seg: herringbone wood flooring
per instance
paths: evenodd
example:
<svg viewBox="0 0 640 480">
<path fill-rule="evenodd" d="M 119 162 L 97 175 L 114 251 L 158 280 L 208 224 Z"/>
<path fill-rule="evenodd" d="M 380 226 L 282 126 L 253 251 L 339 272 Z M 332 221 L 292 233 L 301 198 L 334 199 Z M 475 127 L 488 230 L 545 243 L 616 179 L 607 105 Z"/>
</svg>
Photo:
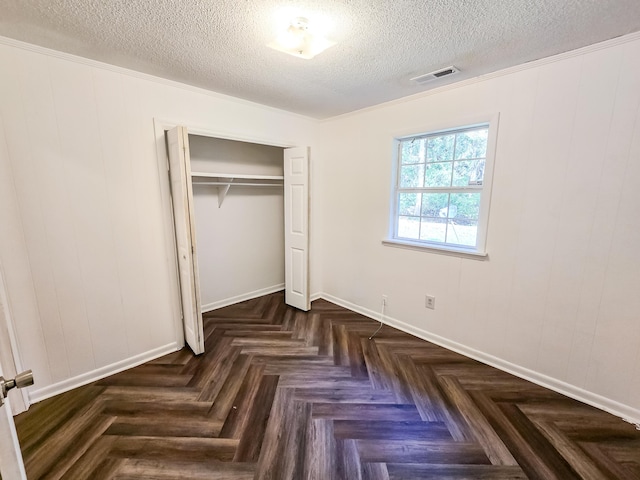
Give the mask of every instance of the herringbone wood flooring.
<svg viewBox="0 0 640 480">
<path fill-rule="evenodd" d="M 615 417 L 505 373 L 385 326 L 373 340 L 368 339 L 378 323 L 324 301 L 314 301 L 312 311 L 304 313 L 286 306 L 280 292 L 205 314 L 206 353 L 196 358 L 186 349 L 35 405 L 15 419 L 29 478 L 102 479 L 310 479 L 325 480 L 424 479 L 640 479 L 640 432 Z"/>
</svg>

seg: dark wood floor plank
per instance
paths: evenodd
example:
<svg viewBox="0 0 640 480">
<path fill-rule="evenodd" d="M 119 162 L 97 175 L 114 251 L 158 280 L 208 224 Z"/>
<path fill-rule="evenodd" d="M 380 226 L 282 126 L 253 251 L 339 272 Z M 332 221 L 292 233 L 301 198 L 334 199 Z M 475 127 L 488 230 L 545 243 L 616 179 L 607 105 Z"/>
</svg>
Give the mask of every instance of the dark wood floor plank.
<svg viewBox="0 0 640 480">
<path fill-rule="evenodd" d="M 172 388 L 177 387 L 186 387 L 190 383 L 191 378 L 182 374 L 178 371 L 170 373 L 151 373 L 145 372 L 138 368 L 117 374 L 100 381 L 96 385 L 105 386 L 147 386 Z"/>
<path fill-rule="evenodd" d="M 313 344 L 318 346 L 318 355 L 329 357 L 333 357 L 334 353 L 332 337 L 332 333 L 331 322 L 326 320 L 318 313 L 313 312 L 313 318 L 318 322 L 317 333 Z"/>
<path fill-rule="evenodd" d="M 422 420 L 414 404 L 389 404 L 349 403 L 331 403 L 312 403 L 312 414 L 313 418 L 324 418 L 336 420 L 360 420 L 383 419 L 393 421 L 401 421 L 416 422 Z"/>
<path fill-rule="evenodd" d="M 448 396 L 456 405 L 458 410 L 464 418 L 473 433 L 474 438 L 479 442 L 492 464 L 497 465 L 517 465 L 516 461 L 499 436 L 492 427 L 487 419 L 478 408 L 465 390 L 464 390 L 455 377 L 448 376 L 444 376 L 439 378 L 442 385 Z"/>
<path fill-rule="evenodd" d="M 361 341 L 363 356 L 368 370 L 370 383 L 374 389 L 392 392 L 393 385 L 389 380 L 383 367 L 376 344 L 377 343 L 364 337 Z"/>
<path fill-rule="evenodd" d="M 333 430 L 333 424 L 331 420 L 325 419 L 314 419 L 310 418 L 305 441 L 305 448 L 304 479 L 309 480 L 338 480 L 336 460 L 337 456 L 336 449 L 336 441 Z"/>
<path fill-rule="evenodd" d="M 378 323 L 323 300 L 314 301 L 309 313 L 285 305 L 282 291 L 203 314 L 206 352 L 196 357 L 186 348 L 140 366 L 33 405 L 30 410 L 15 418 L 29 479 L 63 478 L 68 480 L 255 479 L 294 480 L 492 479 L 640 479 L 640 437 L 634 427 L 608 414 L 385 325 L 371 340 Z"/>
<path fill-rule="evenodd" d="M 582 442 L 578 444 L 589 456 L 593 460 L 600 470 L 604 472 L 607 478 L 623 480 L 638 480 L 639 476 L 635 473 L 633 468 L 629 468 L 629 466 L 623 462 L 618 462 L 605 453 L 604 449 L 599 445 L 593 442 Z"/>
<path fill-rule="evenodd" d="M 307 430 L 310 424 L 310 405 L 294 400 L 291 389 L 280 388 L 277 392 L 273 402 L 272 415 L 269 419 L 262 446 L 257 468 L 258 472 L 256 479 L 263 479 L 300 478 L 304 475 L 306 449 L 302 448 L 307 437 Z"/>
<path fill-rule="evenodd" d="M 438 414 L 442 416 L 442 420 L 446 425 L 454 439 L 462 442 L 471 441 L 477 438 L 469 423 L 460 410 L 462 406 L 455 395 L 447 388 L 446 382 L 442 382 L 444 377 L 436 375 L 434 369 L 428 365 L 424 364 L 417 366 L 428 389 L 427 395 L 433 398 L 433 402 L 437 409 Z"/>
<path fill-rule="evenodd" d="M 430 378 L 423 376 L 409 356 L 404 354 L 397 358 L 399 365 L 401 378 L 404 385 L 406 385 L 410 393 L 412 402 L 415 403 L 423 421 L 445 421 L 445 416 L 443 410 L 444 404 L 440 390 L 434 377 L 432 382 Z"/>
<path fill-rule="evenodd" d="M 149 364 L 172 365 L 184 365 L 193 358 L 192 352 L 188 349 L 181 349 L 181 350 L 168 354 L 148 362 Z"/>
<path fill-rule="evenodd" d="M 516 412 L 510 411 L 511 416 L 507 417 L 499 406 L 493 403 L 487 396 L 477 392 L 471 392 L 472 397 L 481 411 L 487 418 L 491 425 L 511 452 L 518 463 L 530 478 L 534 480 L 569 480 L 577 477 L 576 473 L 569 468 L 562 468 L 563 472 L 566 476 L 559 476 L 557 470 L 562 467 L 555 464 L 555 458 L 551 459 L 551 463 L 546 457 L 547 447 L 539 438 L 540 434 L 522 425 L 518 428 L 518 421 L 523 419 Z M 527 433 L 533 434 L 533 439 L 527 438 Z M 543 451 L 538 450 L 539 445 L 543 447 Z M 535 445 L 529 442 L 535 440 Z M 511 421 L 516 420 L 516 425 Z"/>
<path fill-rule="evenodd" d="M 236 361 L 240 355 L 240 348 L 229 348 L 224 356 L 222 355 L 219 361 L 212 367 L 212 373 L 202 385 L 200 394 L 198 398 L 201 401 L 214 401 L 223 387 L 225 379 L 230 375 Z"/>
<path fill-rule="evenodd" d="M 225 421 L 227 416 L 232 409 L 236 397 L 238 392 L 242 386 L 243 381 L 251 365 L 251 358 L 246 355 L 238 355 L 226 377 L 213 379 L 219 386 L 212 389 L 205 389 L 199 399 L 210 398 L 214 396 L 214 392 L 219 392 L 215 395 L 215 399 L 210 413 L 211 417 L 221 422 Z"/>
<path fill-rule="evenodd" d="M 356 378 L 361 378 L 368 379 L 368 370 L 364 358 L 360 338 L 355 332 L 348 332 L 347 340 L 349 363 L 351 370 L 352 376 Z"/>
<path fill-rule="evenodd" d="M 319 374 L 314 375 L 306 374 L 294 374 L 290 375 L 283 375 L 280 382 L 281 388 L 292 388 L 303 389 L 309 387 L 314 388 L 338 390 L 339 389 L 360 389 L 365 390 L 369 388 L 369 380 L 365 378 L 343 377 L 335 377 Z"/>
<path fill-rule="evenodd" d="M 537 428 L 547 439 L 564 459 L 578 474 L 582 479 L 599 480 L 605 480 L 607 477 L 578 445 L 572 441 L 559 429 L 550 423 L 534 420 L 534 423 Z"/>
<path fill-rule="evenodd" d="M 336 365 L 349 366 L 348 341 L 348 333 L 346 327 L 342 325 L 337 325 L 332 329 L 333 339 L 333 351 L 334 361 Z"/>
<path fill-rule="evenodd" d="M 116 417 L 105 432 L 106 435 L 156 436 L 179 437 L 201 437 L 206 438 L 217 437 L 222 428 L 224 422 L 206 418 L 201 419 L 189 417 L 184 415 L 177 414 L 152 417 Z"/>
<path fill-rule="evenodd" d="M 115 418 L 101 414 L 102 402 L 98 399 L 94 399 L 86 408 L 81 410 L 67 422 L 52 434 L 29 456 L 25 460 L 25 467 L 31 476 L 38 478 L 54 478 L 65 473 L 110 426 Z"/>
<path fill-rule="evenodd" d="M 465 443 L 452 441 L 448 442 L 443 441 L 397 440 L 383 439 L 385 440 L 358 440 L 357 444 L 361 461 L 379 463 L 418 463 L 463 465 L 467 464 L 478 465 L 488 465 L 490 462 L 481 446 L 476 443 Z"/>
<path fill-rule="evenodd" d="M 362 480 L 362 469 L 356 441 L 351 439 L 336 438 L 336 445 L 337 469 L 337 478 L 344 479 Z"/>
<path fill-rule="evenodd" d="M 251 404 L 247 406 L 246 420 L 241 423 L 241 430 L 237 430 L 237 437 L 241 439 L 233 460 L 240 462 L 257 462 L 262 444 L 256 440 L 264 437 L 278 385 L 278 377 L 271 375 L 263 375 L 258 388 Z"/>
<path fill-rule="evenodd" d="M 264 369 L 264 365 L 250 365 L 236 396 L 233 402 L 232 408 L 226 416 L 224 424 L 219 437 L 240 439 L 247 419 L 247 418 L 261 384 Z"/>
<path fill-rule="evenodd" d="M 382 463 L 362 462 L 362 480 L 390 480 L 389 474 L 387 468 L 386 463 Z"/>
<path fill-rule="evenodd" d="M 229 462 L 225 463 L 218 462 L 214 463 L 208 462 L 169 462 L 158 460 L 127 459 L 123 461 L 114 477 L 115 480 L 183 480 L 187 479 L 194 480 L 253 480 L 255 475 L 255 464 L 250 464 Z"/>
<path fill-rule="evenodd" d="M 109 453 L 110 457 L 125 459 L 163 460 L 169 462 L 180 462 L 184 461 L 191 462 L 229 462 L 233 460 L 239 441 L 236 439 L 214 438 L 172 437 L 117 436 L 112 436 L 113 440 Z"/>
<path fill-rule="evenodd" d="M 351 378 L 351 369 L 345 366 L 321 364 L 322 363 L 296 362 L 291 362 L 287 363 L 279 362 L 267 362 L 253 362 L 256 363 L 263 363 L 265 367 L 264 375 L 289 376 L 293 377 L 309 375 L 310 376 L 317 376 L 322 375 L 334 378 Z"/>
<path fill-rule="evenodd" d="M 427 479 L 450 480 L 526 480 L 529 478 L 518 466 L 470 465 L 457 465 L 453 466 L 447 465 L 407 464 L 387 464 L 390 480 L 406 480 Z"/>
<path fill-rule="evenodd" d="M 107 478 L 117 470 L 120 462 L 115 459 L 108 458 L 112 448 L 117 438 L 113 436 L 102 436 L 91 443 L 88 449 L 65 471 L 61 478 L 67 480 Z M 34 475 L 33 469 L 29 474 Z"/>
<path fill-rule="evenodd" d="M 104 399 L 103 413 L 109 415 L 123 417 L 137 417 L 141 418 L 156 417 L 160 415 L 178 415 L 184 418 L 196 418 L 208 416 L 213 402 L 187 401 L 173 402 L 139 401 L 133 396 L 129 399 L 121 399 L 115 400 L 110 398 Z"/>
<path fill-rule="evenodd" d="M 452 439 L 451 435 L 445 425 L 441 422 L 403 421 L 398 421 L 378 420 L 374 421 L 352 420 L 336 420 L 334 423 L 334 430 L 336 438 L 359 439 L 400 440 L 439 440 L 448 441 Z"/>
<path fill-rule="evenodd" d="M 53 434 L 73 418 L 80 410 L 84 409 L 104 392 L 106 388 L 89 385 L 62 394 L 52 398 L 46 402 L 41 402 L 31 406 L 29 412 L 15 417 L 15 423 L 23 455 L 27 457 L 32 456 L 34 451 Z"/>
<path fill-rule="evenodd" d="M 213 338 L 212 347 L 207 349 L 197 360 L 195 359 L 185 367 L 185 374 L 189 374 L 194 367 L 195 369 L 187 386 L 201 389 L 215 376 L 216 366 L 220 363 L 221 359 L 230 355 L 229 347 L 234 339 L 225 336 Z"/>
<path fill-rule="evenodd" d="M 125 402 L 133 400 L 139 401 L 169 403 L 191 402 L 197 401 L 201 392 L 199 389 L 191 387 L 177 388 L 167 388 L 128 386 L 110 386 L 103 389 L 102 397 L 105 402 L 109 400 L 114 402 L 119 401 Z"/>
<path fill-rule="evenodd" d="M 391 390 L 395 393 L 397 402 L 400 403 L 408 403 L 412 401 L 412 397 L 410 389 L 406 383 L 402 381 L 402 376 L 400 372 L 401 368 L 395 355 L 385 346 L 381 344 L 382 345 L 377 345 L 378 354 L 381 365 L 387 379 L 391 386 Z M 376 342 L 376 340 L 372 338 L 371 342 Z"/>
<path fill-rule="evenodd" d="M 353 403 L 362 403 L 383 404 L 394 403 L 395 399 L 395 395 L 389 391 L 372 390 L 357 388 L 317 388 L 311 386 L 308 388 L 295 389 L 295 398 L 298 400 L 313 403 L 330 402 Z"/>
<path fill-rule="evenodd" d="M 512 424 L 526 440 L 529 447 L 533 447 L 538 458 L 542 460 L 555 475 L 558 478 L 566 479 L 579 478 L 577 472 L 572 468 L 570 464 L 542 433 L 528 417 L 524 415 L 517 405 L 507 404 L 500 404 L 501 409 L 509 419 Z"/>
</svg>

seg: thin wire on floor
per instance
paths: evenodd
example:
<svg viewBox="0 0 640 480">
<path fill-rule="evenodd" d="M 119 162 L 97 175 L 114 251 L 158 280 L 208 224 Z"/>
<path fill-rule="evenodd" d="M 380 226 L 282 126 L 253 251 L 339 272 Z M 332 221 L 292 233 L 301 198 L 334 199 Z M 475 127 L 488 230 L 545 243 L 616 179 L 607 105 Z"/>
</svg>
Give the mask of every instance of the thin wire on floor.
<svg viewBox="0 0 640 480">
<path fill-rule="evenodd" d="M 376 330 L 369 338 L 369 340 L 372 340 L 375 335 L 380 331 L 383 326 L 383 323 L 385 315 L 386 302 L 386 298 L 382 299 L 381 311 L 381 315 L 380 324 Z"/>
</svg>

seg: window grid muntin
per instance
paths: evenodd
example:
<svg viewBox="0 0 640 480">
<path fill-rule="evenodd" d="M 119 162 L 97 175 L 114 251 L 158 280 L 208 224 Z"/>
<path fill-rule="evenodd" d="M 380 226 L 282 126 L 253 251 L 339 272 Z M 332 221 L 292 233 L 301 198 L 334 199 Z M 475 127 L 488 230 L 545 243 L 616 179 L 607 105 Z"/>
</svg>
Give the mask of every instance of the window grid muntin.
<svg viewBox="0 0 640 480">
<path fill-rule="evenodd" d="M 448 188 L 443 186 L 433 187 L 424 187 L 426 183 L 427 177 L 428 167 L 432 165 L 445 164 L 451 164 L 451 174 L 449 178 L 449 187 L 453 187 L 453 183 L 455 175 L 455 166 L 457 162 L 474 162 L 483 161 L 482 172 L 482 179 L 484 179 L 484 172 L 486 167 L 489 133 L 489 124 L 483 124 L 470 127 L 467 127 L 418 136 L 405 138 L 400 140 L 398 146 L 398 171 L 396 183 L 396 188 Z M 474 131 L 485 131 L 486 135 L 485 152 L 484 156 L 468 158 L 456 158 L 459 135 Z M 442 161 L 428 161 L 428 140 L 432 138 L 437 138 L 449 136 L 454 135 L 454 140 L 451 150 L 451 159 Z M 423 165 L 421 182 L 423 187 L 401 187 L 403 167 L 418 168 Z M 417 140 L 422 141 L 423 151 L 419 162 L 405 163 L 402 148 L 404 144 L 409 143 L 411 144 Z M 477 186 L 473 184 L 469 186 Z"/>
<path fill-rule="evenodd" d="M 395 221 L 395 238 L 431 244 L 447 245 L 464 248 L 470 248 L 477 247 L 480 216 L 480 212 L 474 217 L 476 230 L 474 244 L 463 243 L 448 241 L 450 228 L 455 230 L 456 225 L 450 222 L 451 218 L 448 215 L 448 211 L 446 217 L 436 217 L 428 215 L 413 215 L 404 213 L 400 214 L 400 192 L 397 193 L 396 200 L 398 206 L 396 210 Z M 429 240 L 422 239 L 422 223 L 429 219 L 439 220 L 445 223 L 445 241 Z M 400 236 L 400 220 L 403 218 L 412 219 L 418 222 L 418 232 L 416 236 Z M 419 206 L 415 209 L 422 213 L 423 198 L 421 193 L 434 193 L 432 192 L 410 192 L 419 194 Z M 460 193 L 468 193 L 468 191 L 463 192 L 440 192 L 448 194 L 446 209 L 451 209 L 451 194 Z M 479 211 L 482 198 L 481 194 L 478 209 Z M 437 222 L 425 222 L 433 224 Z M 466 227 L 463 225 L 457 225 L 460 227 Z"/>
</svg>

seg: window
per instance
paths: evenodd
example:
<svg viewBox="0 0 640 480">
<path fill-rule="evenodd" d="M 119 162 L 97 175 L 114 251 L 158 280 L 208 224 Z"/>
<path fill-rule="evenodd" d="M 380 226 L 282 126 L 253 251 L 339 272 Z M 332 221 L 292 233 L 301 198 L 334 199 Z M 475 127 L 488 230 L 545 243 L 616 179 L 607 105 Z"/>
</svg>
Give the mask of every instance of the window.
<svg viewBox="0 0 640 480">
<path fill-rule="evenodd" d="M 494 139 L 491 135 L 495 129 L 491 121 L 457 128 L 410 136 L 397 139 L 397 171 L 394 188 L 392 238 L 389 242 L 483 255 L 488 215 Z"/>
</svg>

